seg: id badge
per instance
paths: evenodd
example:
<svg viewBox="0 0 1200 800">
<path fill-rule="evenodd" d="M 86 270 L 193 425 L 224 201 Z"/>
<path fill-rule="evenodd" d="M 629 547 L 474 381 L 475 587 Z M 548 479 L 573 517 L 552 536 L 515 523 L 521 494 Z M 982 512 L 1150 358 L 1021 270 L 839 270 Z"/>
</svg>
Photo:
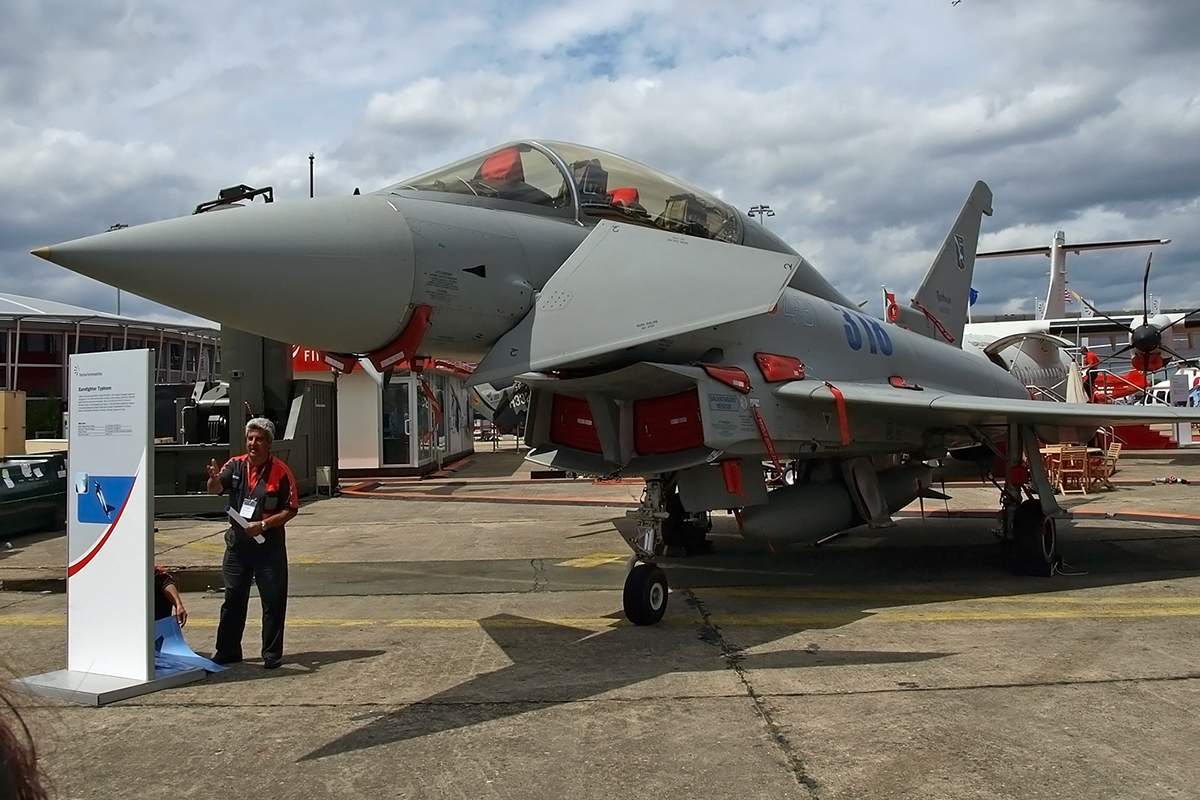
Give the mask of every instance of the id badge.
<svg viewBox="0 0 1200 800">
<path fill-rule="evenodd" d="M 251 498 L 244 501 L 239 512 L 240 516 L 241 516 L 248 521 L 251 521 L 257 508 L 257 500 Z"/>
</svg>

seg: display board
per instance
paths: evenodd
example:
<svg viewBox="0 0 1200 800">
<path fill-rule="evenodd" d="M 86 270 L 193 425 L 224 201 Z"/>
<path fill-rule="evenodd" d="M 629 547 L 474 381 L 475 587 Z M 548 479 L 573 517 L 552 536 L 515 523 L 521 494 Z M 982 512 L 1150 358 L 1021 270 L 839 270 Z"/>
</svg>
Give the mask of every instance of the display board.
<svg viewBox="0 0 1200 800">
<path fill-rule="evenodd" d="M 152 585 L 153 418 L 150 351 L 144 350 L 71 355 L 69 375 L 68 528 L 68 670 L 144 680 L 154 677 L 151 641 Z"/>
<path fill-rule="evenodd" d="M 13 682 L 15 689 L 98 705 L 204 677 L 201 669 L 156 670 L 153 632 L 153 397 L 151 352 L 146 349 L 71 355 L 69 366 L 69 402 L 67 521 L 67 669 Z"/>
</svg>

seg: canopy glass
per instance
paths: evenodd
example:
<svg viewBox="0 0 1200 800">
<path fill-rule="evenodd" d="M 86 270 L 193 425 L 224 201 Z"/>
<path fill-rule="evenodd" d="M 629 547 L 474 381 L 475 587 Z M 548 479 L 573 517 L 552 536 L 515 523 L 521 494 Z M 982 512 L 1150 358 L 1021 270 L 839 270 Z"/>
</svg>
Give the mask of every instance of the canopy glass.
<svg viewBox="0 0 1200 800">
<path fill-rule="evenodd" d="M 736 210 L 714 196 L 640 163 L 601 150 L 563 142 L 543 141 L 512 142 L 388 187 L 387 192 L 414 191 L 448 193 L 571 211 L 577 219 L 600 217 L 650 226 L 678 233 L 740 244 L 743 234 L 742 220 Z"/>
</svg>

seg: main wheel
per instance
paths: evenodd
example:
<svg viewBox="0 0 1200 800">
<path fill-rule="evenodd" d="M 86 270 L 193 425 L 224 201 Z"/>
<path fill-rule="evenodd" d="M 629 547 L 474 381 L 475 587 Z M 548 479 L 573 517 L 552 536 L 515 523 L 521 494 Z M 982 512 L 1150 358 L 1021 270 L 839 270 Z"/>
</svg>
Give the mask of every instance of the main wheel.
<svg viewBox="0 0 1200 800">
<path fill-rule="evenodd" d="M 1060 567 L 1062 559 L 1058 551 L 1055 520 L 1045 515 L 1038 500 L 1032 499 L 1024 501 L 1017 509 L 1013 521 L 1013 539 L 1014 571 L 1018 574 L 1041 576 L 1051 576 Z"/>
<path fill-rule="evenodd" d="M 653 564 L 639 564 L 630 571 L 625 582 L 623 600 L 625 614 L 630 621 L 638 625 L 651 625 L 660 621 L 664 615 L 668 600 L 668 584 L 666 576 L 662 569 Z"/>
</svg>

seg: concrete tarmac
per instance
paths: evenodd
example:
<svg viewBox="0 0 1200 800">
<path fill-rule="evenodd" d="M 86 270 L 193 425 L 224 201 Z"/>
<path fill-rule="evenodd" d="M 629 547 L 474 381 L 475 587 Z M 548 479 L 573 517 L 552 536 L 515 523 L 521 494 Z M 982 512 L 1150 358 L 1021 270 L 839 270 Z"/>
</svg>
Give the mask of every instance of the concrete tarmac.
<svg viewBox="0 0 1200 800">
<path fill-rule="evenodd" d="M 962 482 L 946 486 L 953 499 L 914 506 L 891 530 L 861 530 L 823 546 L 764 553 L 739 538 L 732 517 L 716 515 L 711 555 L 663 560 L 673 588 L 665 621 L 647 629 L 626 624 L 620 606 L 627 551 L 616 530 L 641 493 L 638 484 L 533 479 L 513 452 L 481 452 L 460 470 L 432 480 L 389 480 L 358 495 L 308 502 L 288 528 L 291 580 L 285 666 L 268 672 L 257 658 L 257 598 L 252 598 L 245 662 L 197 683 L 97 708 L 17 695 L 57 795 L 64 798 L 354 797 L 439 798 L 1153 798 L 1198 796 L 1200 723 L 1200 519 L 1200 466 L 1190 454 L 1123 455 L 1117 490 L 1065 500 L 1078 517 L 1059 526 L 1067 573 L 1046 579 L 1010 575 L 993 534 L 996 490 Z M 15 676 L 28 676 L 65 667 L 64 536 L 60 533 L 19 537 L 0 553 L 0 659 Z M 157 561 L 176 570 L 191 617 L 184 634 L 199 653 L 211 653 L 218 610 L 223 526 L 211 520 L 159 520 Z M 1191 482 L 1153 485 L 1171 474 Z"/>
</svg>

